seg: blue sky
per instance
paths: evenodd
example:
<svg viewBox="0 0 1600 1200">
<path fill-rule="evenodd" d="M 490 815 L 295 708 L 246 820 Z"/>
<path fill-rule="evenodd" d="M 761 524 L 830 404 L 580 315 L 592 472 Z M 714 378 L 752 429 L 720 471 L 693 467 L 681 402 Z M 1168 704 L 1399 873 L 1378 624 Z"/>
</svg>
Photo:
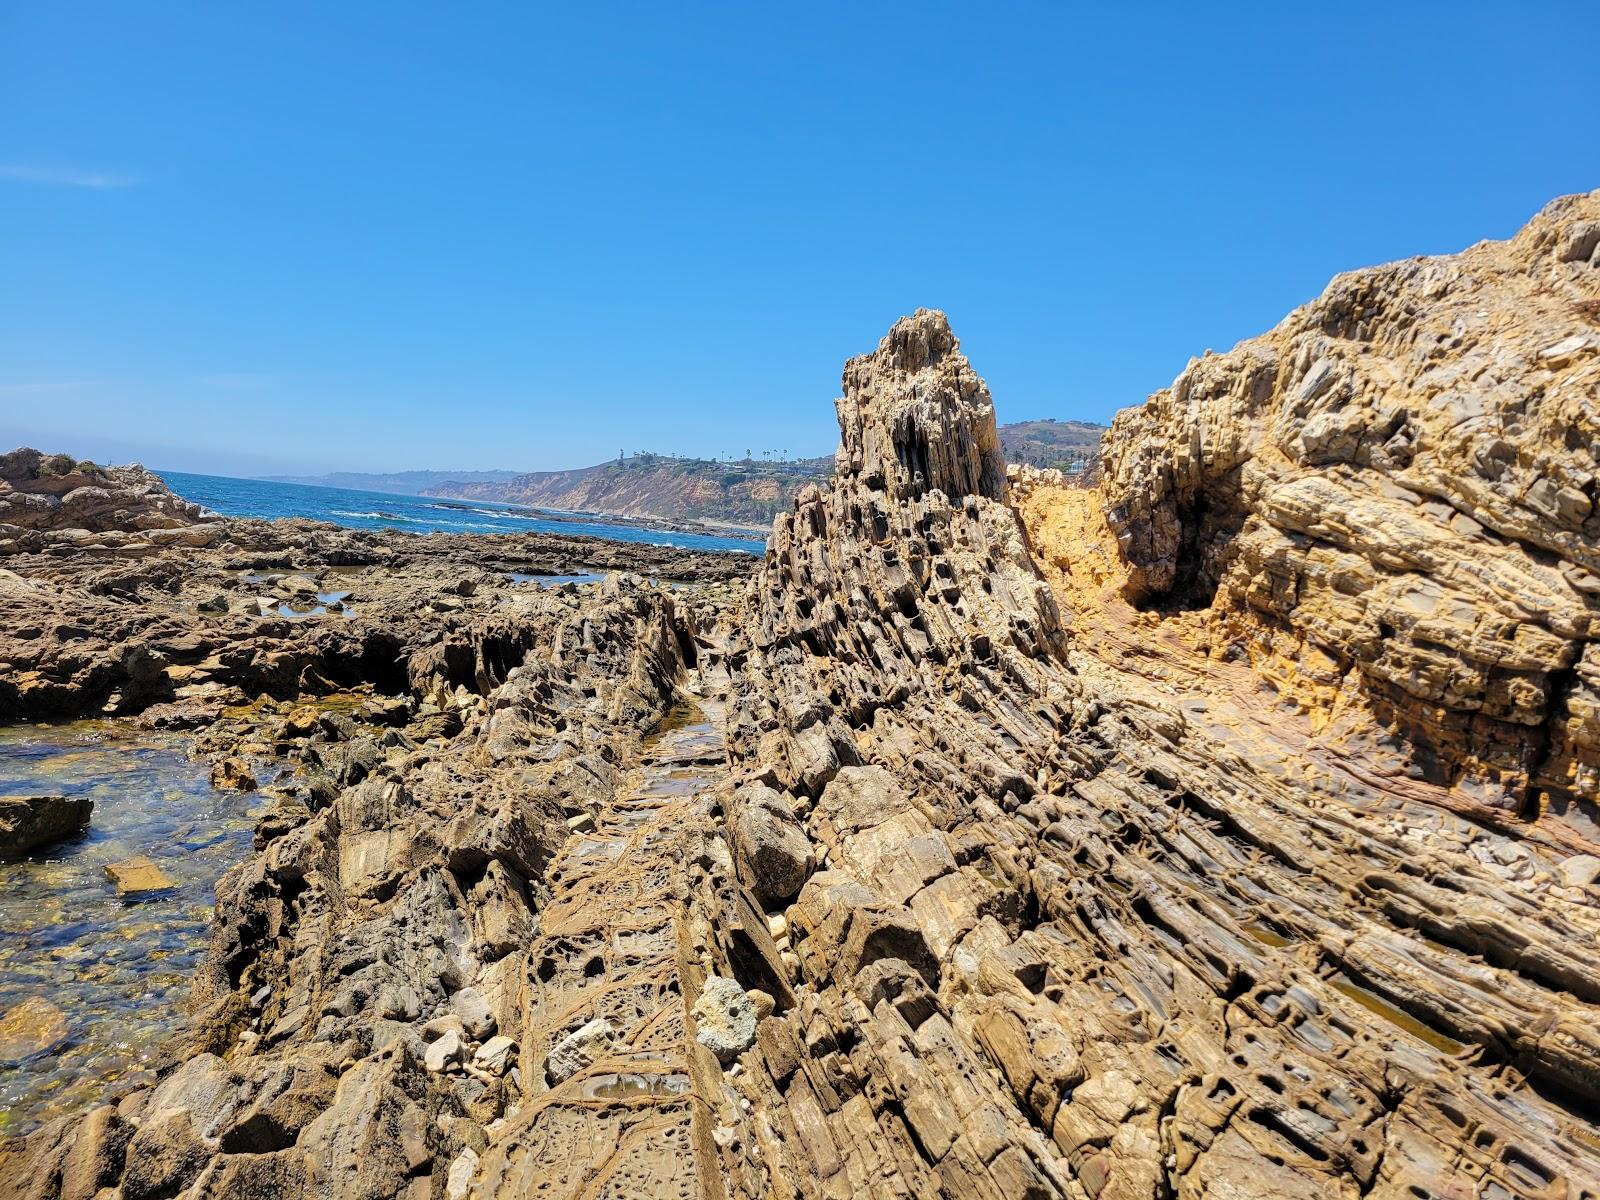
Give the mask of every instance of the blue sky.
<svg viewBox="0 0 1600 1200">
<path fill-rule="evenodd" d="M 1005 420 L 1047 416 L 1101 420 L 1169 382 L 1190 356 L 1262 332 L 1342 269 L 1509 235 L 1551 196 L 1600 186 L 1600 70 L 1593 59 L 1593 3 L 1164 5 L 794 5 L 52 4 L 14 1 L 0 8 L 0 440 L 221 473 L 286 470 L 576 466 L 638 448 L 703 454 L 830 451 L 842 359 L 871 348 L 895 317 L 920 305 L 944 307 Z"/>
</svg>

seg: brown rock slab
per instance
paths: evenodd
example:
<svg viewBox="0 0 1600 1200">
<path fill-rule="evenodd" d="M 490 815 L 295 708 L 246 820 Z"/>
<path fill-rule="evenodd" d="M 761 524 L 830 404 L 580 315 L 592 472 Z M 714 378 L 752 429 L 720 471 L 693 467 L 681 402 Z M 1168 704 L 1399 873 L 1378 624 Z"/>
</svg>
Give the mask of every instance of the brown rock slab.
<svg viewBox="0 0 1600 1200">
<path fill-rule="evenodd" d="M 176 885 L 149 856 L 140 856 L 105 866 L 105 873 L 120 895 L 133 896 L 169 889 Z"/>
<path fill-rule="evenodd" d="M 231 756 L 219 760 L 214 764 L 210 773 L 210 780 L 212 787 L 222 791 L 250 792 L 257 789 L 257 782 L 249 764 L 240 758 Z"/>
</svg>

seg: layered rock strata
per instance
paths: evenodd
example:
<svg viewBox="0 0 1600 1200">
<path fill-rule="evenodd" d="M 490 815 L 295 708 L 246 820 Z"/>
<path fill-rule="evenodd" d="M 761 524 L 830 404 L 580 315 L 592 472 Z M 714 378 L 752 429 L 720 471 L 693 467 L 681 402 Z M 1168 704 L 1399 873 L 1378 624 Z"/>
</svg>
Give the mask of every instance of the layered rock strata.
<svg viewBox="0 0 1600 1200">
<path fill-rule="evenodd" d="M 667 712 L 693 646 L 667 592 L 621 576 L 576 603 L 554 591 L 522 619 L 523 654 L 500 658 L 480 689 L 487 703 L 457 739 L 384 760 L 325 804 L 268 835 L 260 851 L 219 884 L 217 923 L 204 973 L 197 982 L 192 1037 L 173 1054 L 180 1065 L 156 1087 L 137 1090 L 77 1121 L 58 1121 L 0 1150 L 0 1194 L 47 1197 L 92 1196 L 109 1187 L 126 1200 L 176 1196 L 442 1196 L 452 1165 L 489 1151 L 485 1129 L 502 1129 L 545 1085 L 544 1057 L 562 1028 L 551 971 L 568 973 L 580 991 L 607 947 L 582 942 L 568 926 L 582 917 L 560 885 L 597 853 L 575 832 L 609 810 L 639 752 L 640 736 Z M 548 1099 L 522 1119 L 543 1146 L 558 1106 Z M 621 993 L 603 1008 L 626 1038 L 634 1035 Z M 585 1075 L 572 1088 L 591 1102 L 605 1093 Z M 647 956 L 653 934 L 640 927 L 632 951 Z M 663 994 L 660 1028 L 671 1024 L 669 997 Z"/>
<path fill-rule="evenodd" d="M 38 535 L 69 530 L 84 534 L 137 531 L 155 543 L 181 541 L 185 535 L 173 532 L 217 519 L 202 508 L 173 494 L 159 477 L 138 465 L 101 467 L 89 462 L 75 462 L 68 454 L 46 455 L 28 447 L 0 455 L 0 554 L 37 539 Z"/>
<path fill-rule="evenodd" d="M 410 657 L 430 648 L 450 689 L 473 683 L 481 668 L 465 650 L 475 621 L 497 623 L 500 641 L 511 646 L 535 583 L 510 583 L 509 573 L 631 572 L 704 586 L 745 579 L 753 565 L 751 557 L 554 535 L 427 536 L 343 529 L 315 522 L 222 520 L 171 530 L 174 534 L 199 536 L 205 546 L 151 543 L 149 530 L 33 531 L 30 552 L 0 553 L 0 601 L 8 616 L 0 632 L 0 719 L 132 714 L 159 703 L 242 704 L 262 694 L 283 699 L 367 682 L 392 695 L 407 690 Z"/>
<path fill-rule="evenodd" d="M 767 1019 L 737 1085 L 756 1113 L 739 1166 L 780 1195 L 1574 1196 L 1600 1189 L 1597 893 L 1562 877 L 1563 853 L 1466 819 L 1443 785 L 1392 787 L 1319 759 L 1314 731 L 1265 688 L 1159 670 L 1159 641 L 1140 659 L 1080 640 L 1030 556 L 1030 538 L 983 452 L 990 404 L 939 313 L 902 320 L 873 354 L 847 367 L 839 477 L 780 520 L 751 595 L 747 646 L 738 657 L 730 731 L 736 761 L 791 803 L 821 864 L 783 915 L 795 953 L 793 1009 Z M 1561 273 L 1587 203 L 1554 207 L 1511 249 L 1540 275 Z M 964 463 L 929 465 L 922 449 L 962 419 L 979 428 Z M 1127 480 L 1131 451 L 1113 437 L 1107 464 Z M 1170 479 L 1156 448 L 1147 452 L 1150 479 Z M 1179 584 L 1150 565 L 1147 586 Z M 1427 762 L 1425 744 L 1392 747 Z M 1188 438 L 1188 462 L 1211 453 Z M 1125 500 L 1111 528 L 1133 520 Z"/>
<path fill-rule="evenodd" d="M 1457 256 L 1406 261 L 1338 276 L 1316 301 L 1290 314 L 1269 334 L 1191 363 L 1170 388 L 1120 415 L 1106 443 L 1103 502 L 1127 569 L 1127 591 L 1141 604 L 1210 609 L 1226 628 L 1216 641 L 1255 661 L 1288 697 L 1317 712 L 1354 704 L 1372 712 L 1380 729 L 1414 746 L 1407 766 L 1415 777 L 1450 789 L 1455 807 L 1480 819 L 1522 818 L 1551 840 L 1578 849 L 1600 845 L 1600 654 L 1594 617 L 1600 604 L 1600 256 L 1600 193 L 1557 199 L 1510 242 L 1485 242 Z"/>
</svg>

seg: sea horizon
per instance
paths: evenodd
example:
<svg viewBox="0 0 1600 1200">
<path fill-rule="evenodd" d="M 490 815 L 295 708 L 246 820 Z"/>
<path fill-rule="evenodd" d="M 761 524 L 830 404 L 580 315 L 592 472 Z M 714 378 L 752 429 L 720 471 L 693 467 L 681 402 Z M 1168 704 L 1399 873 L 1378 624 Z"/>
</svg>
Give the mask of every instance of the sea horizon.
<svg viewBox="0 0 1600 1200">
<path fill-rule="evenodd" d="M 390 530 L 420 534 L 431 533 L 487 534 L 534 533 L 595 537 L 613 541 L 760 555 L 765 538 L 691 532 L 652 522 L 650 518 L 632 518 L 610 514 L 568 513 L 506 503 L 288 483 L 256 478 L 153 469 L 177 494 L 222 516 L 265 519 L 303 518 L 355 529 Z"/>
</svg>

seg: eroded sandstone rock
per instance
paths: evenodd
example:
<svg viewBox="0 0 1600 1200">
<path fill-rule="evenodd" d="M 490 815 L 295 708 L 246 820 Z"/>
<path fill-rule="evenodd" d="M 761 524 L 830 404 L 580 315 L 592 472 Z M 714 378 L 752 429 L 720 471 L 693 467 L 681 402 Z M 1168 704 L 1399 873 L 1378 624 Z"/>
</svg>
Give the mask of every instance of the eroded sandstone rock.
<svg viewBox="0 0 1600 1200">
<path fill-rule="evenodd" d="M 1428 747 L 1403 741 L 1370 762 L 1324 754 L 1242 662 L 1211 663 L 1182 613 L 1130 611 L 1123 629 L 1078 612 L 1103 586 L 1178 597 L 1244 562 L 1255 492 L 1241 486 L 1232 504 L 1160 507 L 1179 480 L 1237 478 L 1261 427 L 1158 398 L 1118 431 L 1173 413 L 1201 433 L 1107 444 L 1108 494 L 1124 495 L 1102 558 L 1092 507 L 1080 524 L 1089 577 L 1052 593 L 1032 557 L 1043 527 L 1024 528 L 993 488 L 924 489 L 915 478 L 933 429 L 898 426 L 873 456 L 844 453 L 834 488 L 809 491 L 778 524 L 752 598 L 730 719 L 735 759 L 812 802 L 805 827 L 823 861 L 781 923 L 794 1006 L 767 1019 L 734 1087 L 771 1128 L 724 1108 L 729 1170 L 752 1194 L 787 1179 L 799 1194 L 844 1194 L 870 1178 L 875 1194 L 1161 1196 L 1582 1195 L 1600 1185 L 1589 1100 L 1599 1095 L 1593 978 L 1599 917 L 1591 897 L 1556 882 L 1559 855 L 1467 818 L 1485 812 L 1395 776 L 1389 762 Z M 911 399 L 967 375 L 938 314 L 920 313 L 897 326 L 870 362 L 847 369 L 842 424 L 874 407 L 932 413 Z M 1555 206 L 1512 246 L 1513 267 L 1556 283 L 1552 304 L 1503 318 L 1532 324 L 1591 289 L 1547 250 L 1568 241 L 1552 228 L 1598 201 Z M 1278 368 L 1250 351 L 1192 369 L 1245 411 L 1272 396 Z M 1390 310 L 1417 324 L 1420 302 L 1390 304 L 1380 272 L 1360 285 L 1359 336 L 1370 337 Z M 1294 405 L 1350 394 L 1352 375 L 1311 360 L 1295 378 Z M 1457 565 L 1444 578 L 1470 578 L 1488 563 L 1431 529 L 1412 543 Z M 1414 446 L 1396 421 L 1369 454 L 1396 469 Z M 1323 421 L 1300 461 L 1348 445 L 1341 427 Z M 1551 376 L 1587 361 L 1575 342 L 1529 368 Z M 1054 481 L 1019 477 L 1026 512 L 1044 513 Z M 1302 511 L 1322 523 L 1340 512 L 1332 493 L 1314 492 Z M 1349 519 L 1349 538 L 1370 536 L 1382 504 Z M 1405 277 L 1449 278 L 1449 263 L 1399 268 Z M 1341 470 L 1325 461 L 1300 486 L 1321 488 Z M 944 479 L 982 477 L 980 455 Z M 871 414 L 841 444 L 865 445 Z M 1530 629 L 1521 645 L 1554 647 Z"/>
<path fill-rule="evenodd" d="M 1222 627 L 1216 639 L 1252 658 L 1291 698 L 1317 711 L 1354 702 L 1415 748 L 1409 765 L 1424 780 L 1450 789 L 1463 812 L 1539 822 L 1552 838 L 1600 845 L 1600 745 L 1588 714 L 1600 703 L 1591 685 L 1592 629 L 1600 587 L 1600 516 L 1594 504 L 1600 437 L 1594 398 L 1600 393 L 1600 272 L 1581 251 L 1600 204 L 1595 194 L 1555 200 L 1512 241 L 1482 243 L 1456 256 L 1411 260 L 1338 276 L 1320 298 L 1294 312 L 1267 335 L 1193 362 L 1171 387 L 1119 416 L 1105 446 L 1104 504 L 1128 570 L 1127 589 L 1141 603 L 1209 607 Z"/>
</svg>

